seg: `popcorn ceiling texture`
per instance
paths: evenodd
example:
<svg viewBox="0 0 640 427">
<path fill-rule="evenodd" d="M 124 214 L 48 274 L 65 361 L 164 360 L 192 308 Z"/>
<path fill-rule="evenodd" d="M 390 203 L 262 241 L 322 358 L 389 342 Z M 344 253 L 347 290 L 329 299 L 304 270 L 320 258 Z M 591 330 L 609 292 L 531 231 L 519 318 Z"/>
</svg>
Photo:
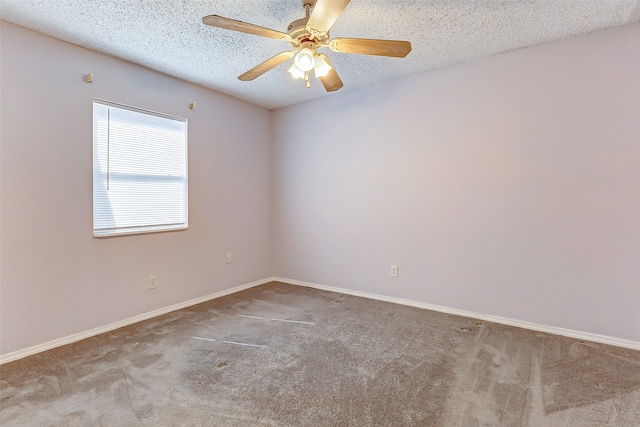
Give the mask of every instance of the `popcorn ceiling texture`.
<svg viewBox="0 0 640 427">
<path fill-rule="evenodd" d="M 305 16 L 300 0 L 1 0 L 0 15 L 2 19 L 72 43 L 138 64 L 271 109 L 287 106 L 328 95 L 318 80 L 312 79 L 312 88 L 307 90 L 302 80 L 295 80 L 286 72 L 290 60 L 251 82 L 239 82 L 237 76 L 290 46 L 286 42 L 205 26 L 201 20 L 203 16 L 215 14 L 282 31 L 294 20 Z M 640 21 L 640 0 L 533 0 L 509 1 L 352 0 L 331 30 L 331 36 L 407 40 L 412 43 L 412 52 L 404 59 L 334 53 L 325 47 L 322 51 L 328 55 L 346 86 L 339 92 L 383 81 L 569 37 Z M 93 71 L 97 82 L 108 77 L 88 68 L 78 73 Z"/>
</svg>

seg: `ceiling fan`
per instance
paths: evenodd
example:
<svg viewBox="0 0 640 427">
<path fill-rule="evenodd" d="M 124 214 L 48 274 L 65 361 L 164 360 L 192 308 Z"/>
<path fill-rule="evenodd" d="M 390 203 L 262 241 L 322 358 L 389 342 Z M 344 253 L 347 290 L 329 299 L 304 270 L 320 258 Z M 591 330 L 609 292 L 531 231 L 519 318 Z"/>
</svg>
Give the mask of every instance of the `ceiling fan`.
<svg viewBox="0 0 640 427">
<path fill-rule="evenodd" d="M 326 55 L 316 51 L 327 46 L 335 52 L 404 58 L 411 50 L 411 44 L 407 41 L 385 40 L 353 38 L 336 38 L 330 39 L 329 30 L 351 0 L 302 0 L 302 4 L 305 9 L 305 17 L 291 22 L 287 29 L 287 33 L 215 15 L 205 16 L 202 20 L 204 24 L 212 26 L 285 41 L 295 49 L 281 52 L 246 72 L 237 78 L 242 81 L 250 81 L 290 59 L 295 58 L 288 71 L 296 78 L 304 78 L 309 89 L 309 72 L 312 70 L 328 92 L 335 91 L 343 87 L 343 83 Z"/>
</svg>

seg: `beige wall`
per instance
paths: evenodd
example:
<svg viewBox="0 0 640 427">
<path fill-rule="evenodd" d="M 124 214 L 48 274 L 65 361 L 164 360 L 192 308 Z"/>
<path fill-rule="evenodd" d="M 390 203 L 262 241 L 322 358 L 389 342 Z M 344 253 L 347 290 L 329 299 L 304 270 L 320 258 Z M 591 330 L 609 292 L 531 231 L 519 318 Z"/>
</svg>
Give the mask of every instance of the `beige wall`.
<svg viewBox="0 0 640 427">
<path fill-rule="evenodd" d="M 274 116 L 275 275 L 296 280 L 407 299 L 546 325 L 640 341 L 640 48 L 640 24 L 635 24 L 425 73 L 277 111 Z M 296 120 L 301 110 L 317 112 L 319 119 L 310 130 L 308 121 Z M 390 278 L 389 265 L 399 266 L 399 279 Z"/>
<path fill-rule="evenodd" d="M 4 22 L 1 31 L 1 268 L 1 353 L 4 354 L 126 319 L 137 315 L 271 276 L 270 241 L 270 179 L 269 154 L 271 113 L 266 110 L 111 57 L 74 46 Z M 184 117 L 189 120 L 189 231 L 98 239 L 92 238 L 92 97 L 104 99 Z M 156 274 L 159 286 L 153 291 L 147 290 L 147 276 Z M 94 72 L 94 84 L 86 84 L 81 80 L 84 73 Z M 225 252 L 234 252 L 234 263 L 226 265 Z M 197 102 L 197 110 L 188 110 L 189 102 Z"/>
</svg>

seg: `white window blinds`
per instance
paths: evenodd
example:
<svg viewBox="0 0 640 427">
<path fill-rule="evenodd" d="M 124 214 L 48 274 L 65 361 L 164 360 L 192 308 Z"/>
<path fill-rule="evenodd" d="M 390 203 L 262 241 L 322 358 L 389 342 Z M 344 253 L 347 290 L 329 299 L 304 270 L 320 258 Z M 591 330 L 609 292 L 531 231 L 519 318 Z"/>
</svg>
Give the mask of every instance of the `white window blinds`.
<svg viewBox="0 0 640 427">
<path fill-rule="evenodd" d="M 93 228 L 95 237 L 123 234 L 186 229 L 188 225 L 187 193 L 187 123 L 186 119 L 94 99 L 93 108 Z"/>
</svg>

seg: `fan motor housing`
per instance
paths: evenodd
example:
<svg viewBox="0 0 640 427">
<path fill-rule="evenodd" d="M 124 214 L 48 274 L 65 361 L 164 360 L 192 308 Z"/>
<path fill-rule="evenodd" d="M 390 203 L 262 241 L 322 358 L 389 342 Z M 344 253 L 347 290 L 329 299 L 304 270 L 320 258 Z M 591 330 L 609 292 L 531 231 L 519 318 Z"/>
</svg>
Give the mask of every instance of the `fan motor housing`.
<svg viewBox="0 0 640 427">
<path fill-rule="evenodd" d="M 303 43 L 309 41 L 313 42 L 317 44 L 322 44 L 326 43 L 329 38 L 329 34 L 328 32 L 319 37 L 317 36 L 313 36 L 307 27 L 308 18 L 301 18 L 292 22 L 291 22 L 287 28 L 289 34 L 296 42 L 289 43 L 294 47 L 298 46 Z"/>
<path fill-rule="evenodd" d="M 310 36 L 310 32 L 306 29 L 306 25 L 308 21 L 308 18 L 301 18 L 290 23 L 287 29 L 289 34 L 292 38 L 297 39 L 302 38 L 300 37 Z"/>
<path fill-rule="evenodd" d="M 329 33 L 316 34 L 316 31 L 312 34 L 308 28 L 307 25 L 310 15 L 309 11 L 315 7 L 317 0 L 302 0 L 302 5 L 306 12 L 306 17 L 298 19 L 290 23 L 287 29 L 288 33 L 295 42 L 289 42 L 294 48 L 305 42 L 312 42 L 316 44 L 325 44 L 329 39 Z"/>
</svg>

